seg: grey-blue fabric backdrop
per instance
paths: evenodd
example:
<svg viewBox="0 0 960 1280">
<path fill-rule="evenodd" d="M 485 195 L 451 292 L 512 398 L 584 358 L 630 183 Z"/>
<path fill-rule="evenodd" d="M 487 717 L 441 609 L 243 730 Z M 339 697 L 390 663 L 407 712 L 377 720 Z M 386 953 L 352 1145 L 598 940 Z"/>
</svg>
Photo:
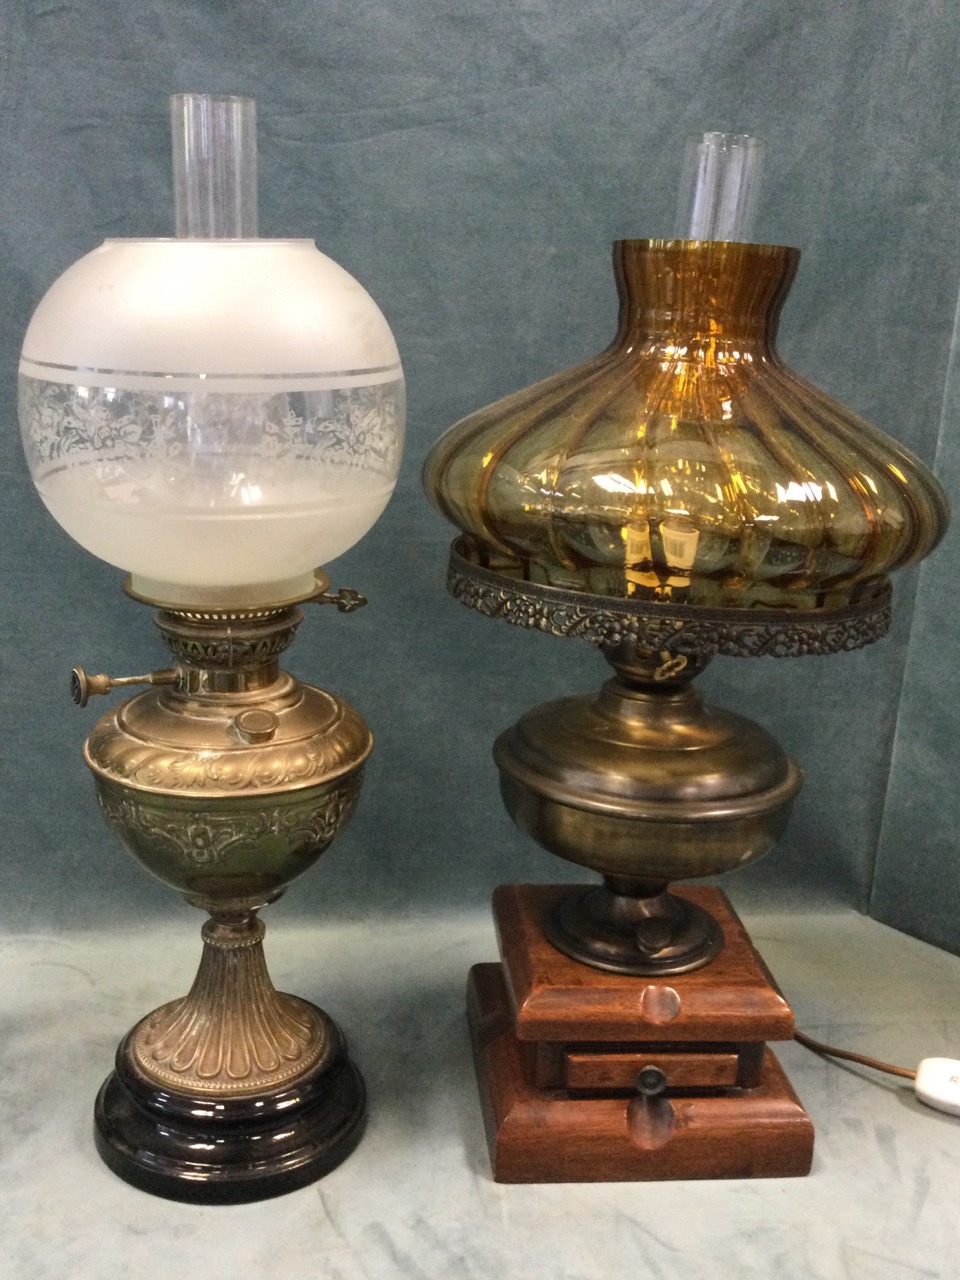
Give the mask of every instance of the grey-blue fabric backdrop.
<svg viewBox="0 0 960 1280">
<path fill-rule="evenodd" d="M 258 0 L 3 0 L 0 4 L 0 402 L 3 414 L 2 806 L 0 909 L 7 930 L 118 924 L 182 910 L 104 832 L 79 750 L 94 713 L 71 708 L 64 675 L 74 663 L 125 675 L 165 663 L 147 612 L 121 596 L 118 573 L 76 548 L 41 509 L 20 456 L 13 385 L 19 344 L 32 307 L 59 272 L 104 237 L 171 232 L 166 96 L 181 89 L 245 92 L 259 101 L 262 234 L 311 236 L 370 289 L 394 326 L 409 381 L 409 447 L 397 495 L 375 531 L 333 568 L 335 579 L 368 593 L 371 607 L 349 618 L 319 612 L 305 623 L 289 666 L 348 697 L 367 715 L 378 741 L 360 810 L 340 842 L 291 892 L 286 910 L 318 919 L 479 907 L 500 880 L 573 875 L 514 831 L 501 809 L 489 749 L 495 733 L 536 700 L 596 685 L 605 666 L 590 649 L 487 622 L 447 600 L 442 585 L 448 530 L 422 499 L 417 473 L 432 440 L 463 413 L 592 353 L 611 338 L 617 312 L 608 256 L 615 237 L 671 234 L 682 141 L 709 128 L 755 132 L 770 144 L 757 238 L 800 245 L 805 257 L 784 319 L 781 348 L 789 362 L 932 462 L 938 451 L 946 485 L 960 479 L 958 371 L 950 364 L 958 289 L 958 6 L 951 0 L 472 0 L 290 0 L 271 5 Z M 769 859 L 727 881 L 735 897 L 786 906 L 809 899 L 853 905 L 958 949 L 955 770 L 960 687 L 945 659 L 955 637 L 948 581 L 960 554 L 953 539 L 922 570 L 899 579 L 893 637 L 857 655 L 789 662 L 718 660 L 704 678 L 709 695 L 766 723 L 805 767 L 808 782 L 788 835 Z"/>
</svg>

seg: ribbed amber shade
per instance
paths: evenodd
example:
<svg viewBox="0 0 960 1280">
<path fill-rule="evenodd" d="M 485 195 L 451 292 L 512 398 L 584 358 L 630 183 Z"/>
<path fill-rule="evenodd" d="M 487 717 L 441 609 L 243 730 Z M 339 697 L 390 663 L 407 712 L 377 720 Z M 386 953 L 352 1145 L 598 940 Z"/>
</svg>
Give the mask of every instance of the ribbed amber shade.
<svg viewBox="0 0 960 1280">
<path fill-rule="evenodd" d="M 779 313 L 800 257 L 795 249 L 759 244 L 683 241 L 620 241 L 613 250 L 621 304 L 618 336 L 599 356 L 463 418 L 438 441 L 426 463 L 424 485 L 443 514 L 468 535 L 465 552 L 478 562 L 525 579 L 594 594 L 716 607 L 831 608 L 868 600 L 879 591 L 888 572 L 927 555 L 945 531 L 949 514 L 945 494 L 927 469 L 895 441 L 786 368 L 773 347 Z"/>
</svg>

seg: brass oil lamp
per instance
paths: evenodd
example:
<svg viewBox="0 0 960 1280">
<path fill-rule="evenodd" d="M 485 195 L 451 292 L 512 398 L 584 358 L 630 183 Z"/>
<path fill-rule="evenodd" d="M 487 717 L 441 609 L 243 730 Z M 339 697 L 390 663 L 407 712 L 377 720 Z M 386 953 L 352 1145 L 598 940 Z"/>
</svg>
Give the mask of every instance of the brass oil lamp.
<svg viewBox="0 0 960 1280">
<path fill-rule="evenodd" d="M 613 247 L 621 314 L 615 340 L 602 354 L 467 417 L 439 439 L 426 463 L 425 487 L 439 510 L 461 530 L 451 556 L 447 587 L 459 601 L 493 618 L 596 644 L 614 669 L 598 695 L 562 698 L 528 712 L 496 741 L 494 752 L 506 809 L 520 828 L 553 854 L 601 873 L 602 883 L 581 887 L 507 886 L 494 903 L 503 963 L 474 969 L 469 1004 L 495 1177 L 510 1181 L 788 1175 L 809 1169 L 813 1130 L 765 1042 L 792 1036 L 793 1018 L 720 890 L 671 884 L 725 873 L 758 858 L 774 845 L 801 784 L 801 773 L 768 732 L 739 716 L 704 704 L 692 681 L 715 655 L 785 657 L 848 651 L 879 639 L 890 626 L 889 573 L 928 554 L 947 528 L 947 500 L 927 469 L 900 446 L 786 367 L 774 348 L 778 317 L 799 261 L 796 249 L 743 241 L 743 215 L 753 140 L 708 134 L 696 155 L 691 237 L 680 240 L 625 240 Z"/>
<path fill-rule="evenodd" d="M 395 343 L 382 314 L 360 285 L 306 240 L 260 240 L 256 234 L 254 104 L 248 99 L 189 94 L 172 99 L 177 239 L 108 241 L 68 270 L 41 301 L 26 333 L 20 372 L 20 421 L 32 475 L 47 509 L 82 546 L 128 572 L 127 592 L 151 606 L 173 664 L 148 676 L 117 679 L 74 671 L 75 700 L 138 682 L 154 686 L 101 717 L 84 748 L 105 820 L 146 868 L 208 913 L 200 969 L 190 992 L 147 1015 L 124 1039 L 95 1107 L 95 1137 L 101 1157 L 121 1178 L 160 1196 L 202 1202 L 254 1200 L 302 1186 L 340 1164 L 361 1137 L 366 1112 L 363 1082 L 336 1024 L 319 1007 L 274 989 L 264 963 L 260 912 L 325 851 L 354 811 L 372 738 L 361 716 L 340 698 L 294 679 L 279 666 L 308 602 L 333 603 L 346 613 L 366 602 L 349 588 L 330 594 L 328 577 L 316 569 L 353 545 L 373 525 L 393 490 L 403 442 L 403 378 Z"/>
</svg>

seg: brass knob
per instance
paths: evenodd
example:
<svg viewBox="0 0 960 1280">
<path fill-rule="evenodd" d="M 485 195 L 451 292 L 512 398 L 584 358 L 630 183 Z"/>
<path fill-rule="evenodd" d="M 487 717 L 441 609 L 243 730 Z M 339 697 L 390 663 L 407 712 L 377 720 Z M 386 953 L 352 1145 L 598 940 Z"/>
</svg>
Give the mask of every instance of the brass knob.
<svg viewBox="0 0 960 1280">
<path fill-rule="evenodd" d="M 71 697 L 75 704 L 81 707 L 86 706 L 90 696 L 103 695 L 110 691 L 111 683 L 110 678 L 104 674 L 89 676 L 82 668 L 78 667 L 71 671 Z"/>
<path fill-rule="evenodd" d="M 178 677 L 178 672 L 170 669 L 157 671 L 142 676 L 114 678 L 105 674 L 89 675 L 79 666 L 72 670 L 70 683 L 72 699 L 77 706 L 84 707 L 92 696 L 106 695 L 112 688 L 138 684 L 163 684 L 174 683 Z"/>
</svg>

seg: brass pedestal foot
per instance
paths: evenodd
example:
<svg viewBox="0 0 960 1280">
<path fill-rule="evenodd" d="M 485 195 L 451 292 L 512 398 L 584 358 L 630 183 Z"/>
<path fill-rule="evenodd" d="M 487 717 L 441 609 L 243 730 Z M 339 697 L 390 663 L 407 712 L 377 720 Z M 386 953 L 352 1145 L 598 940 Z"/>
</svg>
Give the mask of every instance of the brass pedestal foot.
<svg viewBox="0 0 960 1280">
<path fill-rule="evenodd" d="M 628 885 L 619 885 L 607 878 L 605 884 L 575 891 L 561 898 L 543 918 L 544 935 L 560 952 L 593 968 L 608 972 L 644 976 L 681 974 L 701 967 L 718 955 L 723 945 L 723 930 L 705 910 L 663 888 L 630 893 Z"/>
<path fill-rule="evenodd" d="M 115 1069 L 100 1091 L 95 1108 L 95 1137 L 100 1155 L 114 1172 L 135 1186 L 167 1198 L 209 1203 L 242 1202 L 267 1198 L 303 1186 L 332 1170 L 356 1147 L 365 1121 L 365 1092 L 361 1076 L 348 1057 L 342 1034 L 330 1017 L 311 1003 L 275 990 L 269 978 L 262 951 L 264 927 L 251 911 L 213 917 L 203 927 L 204 952 L 194 985 L 186 997 L 160 1007 L 137 1024 L 120 1045 Z"/>
</svg>

